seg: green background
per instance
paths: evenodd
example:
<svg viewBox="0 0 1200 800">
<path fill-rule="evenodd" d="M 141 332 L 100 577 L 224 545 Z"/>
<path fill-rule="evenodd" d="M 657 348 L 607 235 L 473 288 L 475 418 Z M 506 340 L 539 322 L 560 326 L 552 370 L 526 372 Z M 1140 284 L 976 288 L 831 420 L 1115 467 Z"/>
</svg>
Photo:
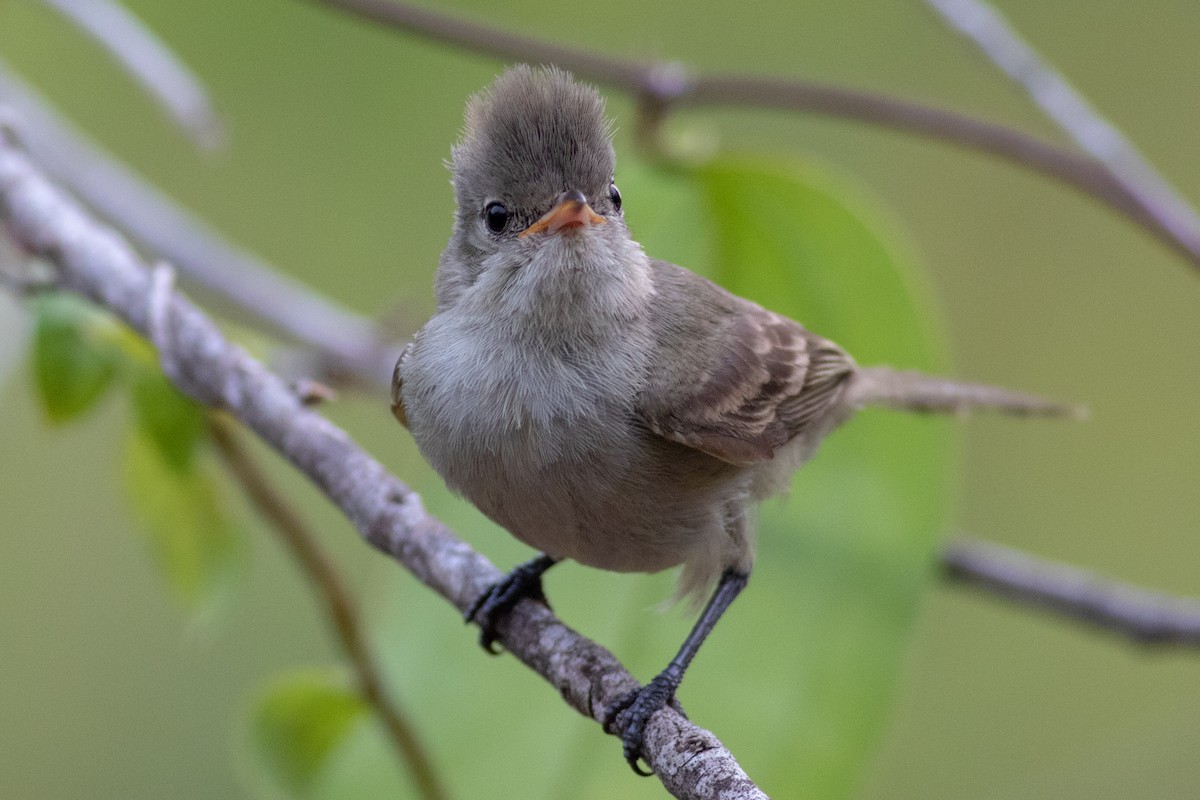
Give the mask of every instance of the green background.
<svg viewBox="0 0 1200 800">
<path fill-rule="evenodd" d="M 1089 404 L 1089 422 L 1057 425 L 978 418 L 959 424 L 962 457 L 948 465 L 958 498 L 945 525 L 1176 593 L 1197 594 L 1200 363 L 1200 284 L 1192 270 L 1121 218 L 1068 190 L 985 157 L 851 123 L 773 112 L 691 110 L 675 117 L 670 130 L 731 150 L 789 154 L 836 173 L 899 220 L 937 298 L 955 373 Z M 26 328 L 9 300 L 0 298 L 0 369 L 7 370 L 0 426 L 0 798 L 237 797 L 268 790 L 248 754 L 248 719 L 261 687 L 280 671 L 338 661 L 310 592 L 276 544 L 252 525 L 246 581 L 218 624 L 197 624 L 172 600 L 125 505 L 119 468 L 126 408 L 114 396 L 74 428 L 51 429 L 37 407 L 18 359 Z M 368 314 L 399 307 L 412 330 L 431 310 L 430 275 L 448 232 L 452 201 L 442 163 L 460 124 L 462 101 L 499 71 L 493 60 L 377 30 L 302 2 L 138 2 L 128 4 L 202 76 L 231 128 L 232 146 L 212 157 L 196 153 L 94 45 L 33 0 L 0 1 L 0 53 L 104 145 L 240 243 L 339 300 Z M 859 792 L 867 798 L 1188 797 L 1200 779 L 1195 654 L 1148 652 L 955 589 L 933 586 L 924 597 L 895 710 Z M 445 7 L 516 30 L 623 55 L 671 58 L 702 68 L 746 70 L 837 82 L 931 101 L 1053 134 L 1023 99 L 917 3 L 873 3 L 647 4 L 616 0 L 599 5 L 454 2 Z M 459 797 L 485 795 L 473 771 L 488 766 L 494 795 L 521 797 L 530 774 L 546 796 L 572 796 L 575 782 L 606 785 L 609 796 L 655 796 L 653 783 L 623 774 L 617 746 L 509 658 L 486 660 L 446 606 L 367 548 L 315 492 L 270 462 L 358 587 L 399 693 Z M 1199 183 L 1200 81 L 1196 81 L 1200 9 L 1192 2 L 1005 4 L 1001 8 L 1188 196 Z M 669 577 L 619 577 L 568 566 L 548 579 L 548 591 L 581 585 L 555 606 L 571 624 L 609 645 L 646 678 L 667 658 L 689 620 L 677 611 L 617 626 L 612 608 L 649 608 L 669 591 Z M 721 658 L 705 651 L 682 695 L 698 722 L 721 735 L 753 776 L 784 772 L 748 710 L 773 704 L 754 656 Z M 427 497 L 429 507 L 501 565 L 526 554 L 445 493 L 376 399 L 347 396 L 328 413 Z M 795 547 L 772 527 L 763 534 L 759 573 L 734 612 L 743 620 L 788 620 L 792 574 L 778 567 Z M 359 779 L 380 774 L 377 792 L 406 797 L 407 784 L 370 766 L 385 759 L 368 751 L 339 767 Z M 610 94 L 621 153 L 631 151 L 628 99 Z M 773 646 L 759 621 L 753 638 L 729 633 L 724 648 Z M 890 332 L 883 328 L 852 334 L 886 352 Z M 483 743 L 480 730 L 497 732 L 502 750 Z M 803 648 L 782 629 L 778 647 Z M 497 713 L 508 706 L 525 709 L 518 720 Z M 623 182 L 632 220 L 638 199 Z M 783 798 L 791 784 L 766 786 Z"/>
</svg>

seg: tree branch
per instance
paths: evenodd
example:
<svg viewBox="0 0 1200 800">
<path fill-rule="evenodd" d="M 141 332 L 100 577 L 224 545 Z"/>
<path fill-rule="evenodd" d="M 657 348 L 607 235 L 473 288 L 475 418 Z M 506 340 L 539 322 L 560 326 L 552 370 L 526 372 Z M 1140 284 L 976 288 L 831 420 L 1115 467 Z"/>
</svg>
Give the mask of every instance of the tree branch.
<svg viewBox="0 0 1200 800">
<path fill-rule="evenodd" d="M 379 338 L 377 327 L 369 320 L 323 296 L 226 240 L 216 231 L 85 138 L 0 61 L 0 100 L 14 109 L 0 124 L 13 127 L 29 152 L 45 172 L 80 196 L 88 205 L 152 251 L 177 266 L 183 276 L 243 313 L 248 321 L 322 354 L 337 379 L 353 376 L 366 386 L 385 387 L 399 347 Z"/>
<path fill-rule="evenodd" d="M 925 0 L 946 22 L 975 44 L 986 57 L 1020 87 L 1047 116 L 1082 149 L 1098 161 L 1174 238 L 1187 245 L 1192 252 L 1200 252 L 1200 218 L 1195 210 L 1158 172 L 1118 128 L 1107 120 L 1066 79 L 1033 49 L 996 9 L 983 0 Z"/>
<path fill-rule="evenodd" d="M 0 215 L 11 234 L 26 250 L 57 265 L 61 284 L 106 308 L 145 336 L 155 327 L 154 343 L 180 389 L 208 407 L 223 409 L 249 427 L 303 473 L 335 504 L 369 543 L 401 563 L 423 582 L 463 611 L 501 572 L 423 509 L 420 498 L 323 417 L 306 408 L 286 383 L 229 341 L 201 311 L 153 275 L 124 238 L 111 229 L 98 225 L 77 203 L 48 181 L 22 152 L 0 136 Z M 567 627 L 543 605 L 525 601 L 499 627 L 500 640 L 510 652 L 549 681 L 575 710 L 599 722 L 612 701 L 639 684 L 610 653 Z M 667 790 L 677 798 L 765 798 L 717 738 L 668 707 L 650 719 L 644 756 Z"/>
<path fill-rule="evenodd" d="M 1127 585 L 1078 567 L 1042 560 L 1017 550 L 992 543 L 968 540 L 960 540 L 949 544 L 942 556 L 944 574 L 952 581 L 1010 599 L 1018 604 L 1038 609 L 1125 637 L 1139 644 L 1156 645 L 1200 646 L 1200 600 L 1176 597 Z"/>
<path fill-rule="evenodd" d="M 112 0 L 43 0 L 100 44 L 200 147 L 213 150 L 224 142 L 225 132 L 202 83 L 174 53 L 139 19 L 122 5 Z"/>
<path fill-rule="evenodd" d="M 681 64 L 622 59 L 520 35 L 393 0 L 310 0 L 393 28 L 497 58 L 558 64 L 579 76 L 632 93 L 658 118 L 676 105 L 710 106 L 717 105 L 783 109 L 821 114 L 886 127 L 989 153 L 1057 180 L 1109 206 L 1142 227 L 1200 270 L 1200 232 L 1181 225 L 1154 196 L 1149 196 L 1140 185 L 1128 183 L 1126 174 L 1114 174 L 1098 161 L 1057 147 L 1016 129 L 949 111 L 877 94 L 804 81 L 759 76 L 689 72 Z"/>
<path fill-rule="evenodd" d="M 355 672 L 363 697 L 375 710 L 402 761 L 406 764 L 419 796 L 425 800 L 445 800 L 448 796 L 416 731 L 389 691 L 379 668 L 370 650 L 355 601 L 333 562 L 321 548 L 315 536 L 288 501 L 273 486 L 240 440 L 233 425 L 218 415 L 211 415 L 208 427 L 218 452 L 258 512 L 265 518 L 294 557 L 323 600 L 330 623 Z"/>
</svg>

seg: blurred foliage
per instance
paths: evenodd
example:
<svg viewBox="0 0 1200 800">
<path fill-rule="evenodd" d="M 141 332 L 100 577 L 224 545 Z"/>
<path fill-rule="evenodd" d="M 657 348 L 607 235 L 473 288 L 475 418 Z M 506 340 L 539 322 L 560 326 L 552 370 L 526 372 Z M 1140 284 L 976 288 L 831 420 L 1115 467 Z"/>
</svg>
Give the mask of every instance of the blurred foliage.
<svg viewBox="0 0 1200 800">
<path fill-rule="evenodd" d="M 165 378 L 150 345 L 111 316 L 73 295 L 46 292 L 33 302 L 35 325 L 31 357 L 38 397 L 49 419 L 58 424 L 77 418 L 96 404 L 118 376 L 128 383 L 133 412 L 123 456 L 123 481 L 132 513 L 146 532 L 152 551 L 173 593 L 195 614 L 209 618 L 216 610 L 239 563 L 240 544 L 228 513 L 214 464 L 197 462 L 197 451 L 206 430 L 205 411 L 177 391 Z"/>
<path fill-rule="evenodd" d="M 175 471 L 186 474 L 193 468 L 198 443 L 205 431 L 205 414 L 197 404 L 185 397 L 168 382 L 165 375 L 156 366 L 141 370 L 133 382 L 131 394 L 138 427 L 157 449 L 159 457 Z"/>
<path fill-rule="evenodd" d="M 47 418 L 56 424 L 69 421 L 88 411 L 111 384 L 121 358 L 120 347 L 113 340 L 119 327 L 105 314 L 94 309 L 85 301 L 77 297 L 55 293 L 42 295 L 32 303 L 36 322 L 33 343 L 32 362 L 37 390 Z"/>
<path fill-rule="evenodd" d="M 339 746 L 343 746 L 355 727 L 371 713 L 369 707 L 356 692 L 349 688 L 345 676 L 327 671 L 310 670 L 283 675 L 274 680 L 262 697 L 253 724 L 254 739 L 262 764 L 269 775 L 290 797 L 308 798 L 317 794 L 330 758 Z"/>
<path fill-rule="evenodd" d="M 989 601 L 936 591 L 920 601 L 929 551 L 951 497 L 962 495 L 952 525 L 1175 591 L 1194 592 L 1200 512 L 1189 500 L 1200 463 L 1195 413 L 1200 371 L 1189 347 L 1200 335 L 1195 277 L 1129 226 L 1054 186 L 983 159 L 902 137 L 772 112 L 689 110 L 670 122 L 670 132 L 786 157 L 729 158 L 666 175 L 629 158 L 630 104 L 612 96 L 622 157 L 618 174 L 633 231 L 651 254 L 691 266 L 843 343 L 860 361 L 944 367 L 927 278 L 946 312 L 959 374 L 1089 403 L 1095 415 L 1087 427 L 972 420 L 961 462 L 950 454 L 947 423 L 869 412 L 831 438 L 785 502 L 765 505 L 756 575 L 691 670 L 680 697 L 694 720 L 718 733 L 753 775 L 778 796 L 841 797 L 870 763 L 866 797 L 1189 797 L 1200 774 L 1193 656 L 1154 659 Z M 285 669 L 336 661 L 310 592 L 277 550 L 256 539 L 249 571 L 225 568 L 244 556 L 227 487 L 196 488 L 212 470 L 194 418 L 132 354 L 105 354 L 107 319 L 81 308 L 37 315 L 32 378 L 47 399 L 39 415 L 19 381 L 6 388 L 0 434 L 0 587 L 1 797 L 252 796 L 306 786 L 323 797 L 392 798 L 411 792 L 388 750 L 336 684 L 302 686 L 273 718 L 270 746 L 262 747 L 258 688 Z M 430 276 L 448 232 L 452 199 L 441 163 L 460 124 L 463 98 L 489 81 L 500 65 L 411 37 L 398 37 L 291 0 L 128 3 L 202 75 L 231 124 L 232 148 L 213 159 L 197 156 L 97 48 L 33 0 L 0 4 L 0 53 L 104 144 L 230 235 L 325 292 L 370 314 L 399 304 L 410 330 L 431 310 Z M 449 609 L 355 539 L 346 523 L 284 466 L 274 472 L 364 593 L 380 655 L 455 796 L 661 797 L 657 784 L 629 776 L 616 745 L 510 658 L 485 659 Z M 725 4 L 659 5 L 613 0 L 599 13 L 547 15 L 539 4 L 456 1 L 449 8 L 505 27 L 622 54 L 661 55 L 708 68 L 795 75 L 927 98 L 1045 130 L 1026 103 L 913 4 L 760 4 L 752 15 Z M 1200 185 L 1200 166 L 1183 132 L 1199 126 L 1194 41 L 1200 30 L 1195 5 L 1164 0 L 1131 6 L 1012 2 L 1002 8 L 1184 188 Z M 556 611 L 648 679 L 672 655 L 692 616 L 649 612 L 669 592 L 671 576 L 612 576 L 568 565 L 547 578 Z M 440 486 L 378 399 L 347 396 L 327 412 L 422 493 L 428 508 L 505 566 L 529 553 Z M 166 603 L 153 564 L 183 564 L 170 586 L 224 586 L 219 636 L 181 641 L 178 604 Z M 133 481 L 183 539 L 142 546 L 112 468 L 123 448 L 146 475 Z M 886 715 L 907 651 L 910 668 L 896 719 Z M 116 380 L 134 390 L 135 416 L 111 401 Z M 219 521 L 189 526 L 170 517 L 212 512 Z M 78 419 L 74 427 L 45 432 L 43 418 Z M 331 709 L 306 733 L 303 708 Z M 231 594 L 223 575 L 244 573 L 244 588 Z M 262 753 L 275 776 L 261 786 Z"/>
<path fill-rule="evenodd" d="M 170 588 L 189 610 L 206 620 L 223 609 L 232 580 L 238 573 L 242 556 L 242 548 L 237 528 L 230 518 L 215 464 L 194 465 L 184 470 L 165 452 L 182 453 L 182 448 L 173 442 L 164 449 L 158 440 L 140 430 L 130 431 L 124 455 L 123 477 L 133 516 L 147 535 L 151 550 Z"/>
</svg>

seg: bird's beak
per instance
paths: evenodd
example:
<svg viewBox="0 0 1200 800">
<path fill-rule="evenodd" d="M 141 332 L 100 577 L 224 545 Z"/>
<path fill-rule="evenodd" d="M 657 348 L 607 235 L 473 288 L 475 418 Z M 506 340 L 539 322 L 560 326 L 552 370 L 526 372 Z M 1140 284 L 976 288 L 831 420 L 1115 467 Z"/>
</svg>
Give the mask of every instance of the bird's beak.
<svg viewBox="0 0 1200 800">
<path fill-rule="evenodd" d="M 537 221 L 519 234 L 517 238 L 523 238 L 529 235 L 543 231 L 553 234 L 570 227 L 604 223 L 606 220 L 592 210 L 583 194 L 577 190 L 571 190 L 560 195 L 555 206 Z"/>
</svg>

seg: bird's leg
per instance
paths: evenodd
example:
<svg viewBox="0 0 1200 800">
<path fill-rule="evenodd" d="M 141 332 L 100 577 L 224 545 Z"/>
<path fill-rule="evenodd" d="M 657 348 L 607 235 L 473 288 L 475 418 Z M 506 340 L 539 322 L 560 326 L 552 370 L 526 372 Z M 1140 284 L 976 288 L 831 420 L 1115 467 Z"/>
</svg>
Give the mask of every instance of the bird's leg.
<svg viewBox="0 0 1200 800">
<path fill-rule="evenodd" d="M 560 560 L 543 553 L 537 557 L 519 565 L 481 594 L 463 615 L 466 623 L 477 622 L 481 628 L 480 645 L 491 654 L 500 653 L 493 646 L 498 636 L 495 626 L 521 600 L 527 598 L 546 602 L 541 580 L 543 573 Z"/>
<path fill-rule="evenodd" d="M 746 572 L 729 569 L 722 574 L 717 587 L 677 654 L 663 671 L 648 684 L 621 697 L 607 709 L 604 722 L 605 730 L 621 735 L 625 760 L 635 772 L 645 777 L 653 773 L 641 770 L 637 762 L 642 752 L 645 728 L 652 715 L 671 702 L 689 664 L 721 616 L 746 585 L 749 577 Z"/>
</svg>

